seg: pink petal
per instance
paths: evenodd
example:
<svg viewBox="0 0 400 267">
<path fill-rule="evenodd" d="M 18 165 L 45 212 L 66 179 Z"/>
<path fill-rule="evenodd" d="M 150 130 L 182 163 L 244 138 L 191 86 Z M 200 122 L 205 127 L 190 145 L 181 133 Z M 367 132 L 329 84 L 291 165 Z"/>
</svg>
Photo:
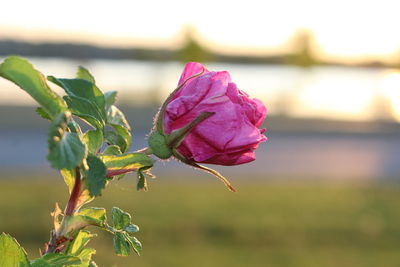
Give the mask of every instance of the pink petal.
<svg viewBox="0 0 400 267">
<path fill-rule="evenodd" d="M 198 74 L 202 72 L 205 73 L 209 72 L 202 64 L 195 62 L 188 62 L 185 66 L 185 67 L 178 83 L 178 87 L 179 86 L 185 81 L 192 76 Z"/>
</svg>

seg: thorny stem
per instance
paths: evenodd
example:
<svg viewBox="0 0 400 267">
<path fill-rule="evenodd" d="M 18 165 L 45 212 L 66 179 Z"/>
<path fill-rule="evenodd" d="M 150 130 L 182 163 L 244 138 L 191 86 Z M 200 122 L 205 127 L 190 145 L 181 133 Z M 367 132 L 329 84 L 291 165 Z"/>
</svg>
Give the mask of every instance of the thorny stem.
<svg viewBox="0 0 400 267">
<path fill-rule="evenodd" d="M 81 179 L 80 170 L 78 166 L 75 170 L 75 182 L 67 205 L 65 209 L 65 216 L 71 216 L 75 212 L 78 201 L 81 191 Z M 49 253 L 57 253 L 61 251 L 64 247 L 63 243 L 64 243 L 69 240 L 64 236 L 60 236 L 60 233 L 54 229 L 51 232 L 51 234 L 50 239 L 48 243 L 45 243 L 43 256 Z"/>
</svg>

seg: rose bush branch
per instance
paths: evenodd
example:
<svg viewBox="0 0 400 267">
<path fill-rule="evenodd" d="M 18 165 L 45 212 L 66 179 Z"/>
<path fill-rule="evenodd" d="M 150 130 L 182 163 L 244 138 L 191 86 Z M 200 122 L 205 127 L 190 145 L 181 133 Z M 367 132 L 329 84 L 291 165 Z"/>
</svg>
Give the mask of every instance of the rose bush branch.
<svg viewBox="0 0 400 267">
<path fill-rule="evenodd" d="M 26 253 L 13 238 L 6 234 L 0 235 L 0 255 L 11 255 L 7 257 L 0 257 L 0 266 L 78 266 L 82 267 L 96 266 L 92 259 L 95 250 L 86 246 L 94 235 L 86 229 L 90 226 L 98 227 L 114 236 L 114 249 L 117 255 L 126 256 L 133 251 L 139 254 L 142 248 L 141 243 L 132 235 L 139 231 L 139 227 L 132 223 L 131 215 L 114 206 L 111 211 L 111 220 L 107 220 L 106 209 L 98 207 L 85 207 L 88 203 L 101 196 L 103 191 L 111 181 L 120 179 L 127 173 L 136 171 L 137 177 L 136 186 L 138 190 L 148 191 L 146 176 L 151 176 L 150 171 L 155 161 L 151 156 L 166 159 L 173 157 L 188 165 L 210 173 L 222 180 L 230 190 L 235 190 L 228 180 L 216 171 L 199 163 L 234 165 L 246 163 L 255 159 L 254 152 L 259 143 L 266 140 L 263 134 L 264 130 L 259 128 L 265 117 L 266 109 L 260 100 L 250 98 L 236 87 L 227 72 L 210 72 L 200 64 L 192 62 L 187 64 L 182 74 L 177 87 L 165 101 L 156 117 L 153 129 L 148 138 L 149 147 L 133 152 L 129 152 L 131 141 L 131 128 L 122 111 L 114 105 L 117 95 L 115 91 L 104 93 L 97 87 L 94 77 L 83 67 L 78 68 L 76 78 L 68 79 L 50 76 L 46 77 L 38 71 L 26 60 L 15 56 L 6 59 L 0 66 L 0 76 L 14 83 L 29 94 L 40 106 L 36 111 L 42 117 L 50 121 L 48 136 L 48 159 L 52 167 L 58 169 L 69 189 L 69 199 L 63 213 L 57 203 L 52 213 L 54 228 L 40 258 L 28 260 Z M 62 88 L 66 95 L 61 97 L 51 90 L 48 81 Z M 78 122 L 84 123 L 89 130 L 83 131 Z"/>
</svg>

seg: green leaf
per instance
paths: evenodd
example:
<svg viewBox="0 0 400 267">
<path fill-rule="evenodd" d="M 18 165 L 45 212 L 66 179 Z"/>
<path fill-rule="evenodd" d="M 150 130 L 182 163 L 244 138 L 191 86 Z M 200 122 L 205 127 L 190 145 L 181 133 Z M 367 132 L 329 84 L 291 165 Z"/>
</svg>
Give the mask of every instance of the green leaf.
<svg viewBox="0 0 400 267">
<path fill-rule="evenodd" d="M 37 114 L 43 118 L 48 120 L 52 120 L 51 116 L 47 113 L 45 109 L 41 107 L 39 107 L 35 110 Z"/>
<path fill-rule="evenodd" d="M 9 267 L 29 267 L 30 265 L 25 251 L 19 244 L 16 240 L 9 235 L 4 233 L 3 232 L 0 236 L 0 266 Z"/>
<path fill-rule="evenodd" d="M 97 105 L 93 102 L 83 98 L 72 96 L 64 96 L 64 99 L 72 113 L 77 116 L 84 120 L 94 127 L 100 129 L 104 127 L 105 123 L 105 119 L 103 116 L 101 111 Z"/>
<path fill-rule="evenodd" d="M 88 81 L 94 84 L 96 83 L 95 80 L 95 79 L 91 73 L 85 68 L 81 66 L 79 66 L 77 72 L 77 78 L 83 79 Z"/>
<path fill-rule="evenodd" d="M 105 188 L 106 183 L 107 179 L 106 178 L 106 174 L 107 170 L 105 164 L 100 159 L 95 156 L 91 155 L 90 154 L 87 158 L 87 163 L 89 167 L 89 171 L 88 169 L 85 181 L 86 179 L 86 185 L 89 191 L 90 196 L 100 196 L 101 194 L 101 190 Z"/>
<path fill-rule="evenodd" d="M 83 134 L 82 133 L 81 129 L 78 123 L 77 124 L 73 118 L 72 117 L 68 123 L 68 128 L 72 131 L 70 132 L 77 133 L 79 135 Z"/>
<path fill-rule="evenodd" d="M 137 170 L 144 167 L 151 168 L 153 165 L 154 160 L 144 153 L 135 152 L 131 153 L 119 155 L 102 155 L 101 158 L 107 168 L 107 172 L 113 172 L 117 173 L 115 175 L 124 173 Z"/>
<path fill-rule="evenodd" d="M 48 77 L 49 80 L 63 88 L 68 95 L 68 96 L 72 96 L 84 99 L 94 103 L 98 107 L 102 114 L 102 117 L 105 118 L 106 117 L 105 106 L 105 99 L 103 94 L 99 88 L 93 83 L 87 80 L 83 79 L 69 79 L 55 78 L 53 75 Z"/>
<path fill-rule="evenodd" d="M 90 265 L 92 255 L 96 253 L 96 250 L 92 248 L 85 248 L 77 255 L 76 256 L 81 259 L 81 264 L 77 265 L 69 265 L 72 267 L 85 267 L 92 266 L 94 265 Z M 95 264 L 94 266 L 96 266 Z"/>
<path fill-rule="evenodd" d="M 116 102 L 117 92 L 115 91 L 110 91 L 105 93 L 104 94 L 104 95 L 106 103 L 106 110 L 107 110 Z"/>
<path fill-rule="evenodd" d="M 96 154 L 99 149 L 101 148 L 103 140 L 103 135 L 101 130 L 89 130 L 84 134 L 83 139 L 88 148 L 89 153 Z"/>
<path fill-rule="evenodd" d="M 114 239 L 114 248 L 117 255 L 122 256 L 128 256 L 130 253 L 130 243 L 128 242 L 122 232 L 115 232 Z"/>
<path fill-rule="evenodd" d="M 50 127 L 48 140 L 49 152 L 47 158 L 50 162 L 52 167 L 59 169 L 72 169 L 81 164 L 86 155 L 86 147 L 79 137 L 76 133 L 67 132 L 67 122 L 71 119 L 71 114 L 68 112 L 64 112 L 57 116 L 57 117 L 52 123 Z"/>
<path fill-rule="evenodd" d="M 66 103 L 54 92 L 50 88 L 47 84 L 44 76 L 38 71 L 26 60 L 17 56 L 11 56 L 4 60 L 4 61 L 0 66 L 0 76 L 13 82 L 26 92 L 41 105 L 50 118 L 55 118 L 59 113 L 64 112 L 67 108 Z"/>
<path fill-rule="evenodd" d="M 126 152 L 129 149 L 127 139 L 122 136 L 118 133 L 114 131 L 110 130 L 106 130 L 104 133 L 104 137 L 108 145 L 115 145 L 119 147 L 122 152 Z"/>
<path fill-rule="evenodd" d="M 131 145 L 131 140 L 132 140 L 130 131 L 126 128 L 122 126 L 118 125 L 115 125 L 113 124 L 111 125 L 119 136 L 123 138 L 125 146 L 124 152 L 128 151 Z"/>
<path fill-rule="evenodd" d="M 140 255 L 140 253 L 142 250 L 142 245 L 140 241 L 135 237 L 130 236 L 127 234 L 125 235 L 126 239 L 131 246 L 138 255 Z"/>
<path fill-rule="evenodd" d="M 75 182 L 75 170 L 73 169 L 61 169 L 60 171 L 64 179 L 64 180 L 68 187 L 69 191 L 70 194 L 72 190 Z"/>
<path fill-rule="evenodd" d="M 130 126 L 125 117 L 125 116 L 122 111 L 117 108 L 116 106 L 112 105 L 107 111 L 107 123 L 113 125 L 119 125 L 129 130 L 130 130 Z"/>
<path fill-rule="evenodd" d="M 81 230 L 76 236 L 73 240 L 74 241 L 70 242 L 66 250 L 66 254 L 77 256 L 79 255 L 90 240 L 93 237 L 97 235 L 95 235 L 90 233 L 89 231 Z"/>
<path fill-rule="evenodd" d="M 45 255 L 40 258 L 36 259 L 31 262 L 31 266 L 34 267 L 62 267 L 66 265 L 74 265 L 81 264 L 81 262 L 80 258 L 73 256 L 62 254 L 61 254 L 50 253 Z"/>
<path fill-rule="evenodd" d="M 119 230 L 122 230 L 131 225 L 131 215 L 128 213 L 123 211 L 117 207 L 113 207 L 112 210 L 112 219 L 114 227 Z"/>
<path fill-rule="evenodd" d="M 118 155 L 122 154 L 121 150 L 120 150 L 119 146 L 115 145 L 109 145 L 111 146 L 107 146 L 105 150 L 103 152 L 104 155 Z"/>
<path fill-rule="evenodd" d="M 138 191 L 142 191 L 147 192 L 148 190 L 147 180 L 146 179 L 143 173 L 143 171 L 147 169 L 145 166 L 144 168 L 140 168 L 137 172 L 138 177 L 137 188 Z"/>
<path fill-rule="evenodd" d="M 124 228 L 125 231 L 129 233 L 135 233 L 139 231 L 139 227 L 138 226 L 134 224 L 131 224 Z"/>
<path fill-rule="evenodd" d="M 87 207 L 89 208 L 84 208 L 79 211 L 76 215 L 86 216 L 98 221 L 99 222 L 98 224 L 99 226 L 104 223 L 106 222 L 106 210 L 103 208 L 91 207 Z"/>
</svg>

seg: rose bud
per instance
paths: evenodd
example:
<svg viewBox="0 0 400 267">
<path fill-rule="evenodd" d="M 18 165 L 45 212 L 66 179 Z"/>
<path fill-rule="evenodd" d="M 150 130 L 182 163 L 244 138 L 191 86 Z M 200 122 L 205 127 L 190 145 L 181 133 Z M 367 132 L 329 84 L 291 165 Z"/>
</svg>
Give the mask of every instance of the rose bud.
<svg viewBox="0 0 400 267">
<path fill-rule="evenodd" d="M 149 137 L 149 145 L 153 154 L 163 159 L 173 156 L 185 163 L 212 173 L 222 179 L 229 186 L 228 182 L 220 174 L 213 170 L 196 163 L 204 163 L 220 165 L 237 165 L 250 162 L 255 160 L 255 150 L 261 142 L 267 140 L 264 135 L 265 129 L 259 129 L 266 115 L 266 107 L 260 100 L 251 98 L 245 93 L 237 88 L 236 84 L 232 82 L 229 73 L 225 71 L 216 72 L 207 70 L 200 63 L 188 62 L 185 67 L 178 84 L 178 88 L 169 96 L 161 108 L 155 122 L 155 129 Z"/>
</svg>

